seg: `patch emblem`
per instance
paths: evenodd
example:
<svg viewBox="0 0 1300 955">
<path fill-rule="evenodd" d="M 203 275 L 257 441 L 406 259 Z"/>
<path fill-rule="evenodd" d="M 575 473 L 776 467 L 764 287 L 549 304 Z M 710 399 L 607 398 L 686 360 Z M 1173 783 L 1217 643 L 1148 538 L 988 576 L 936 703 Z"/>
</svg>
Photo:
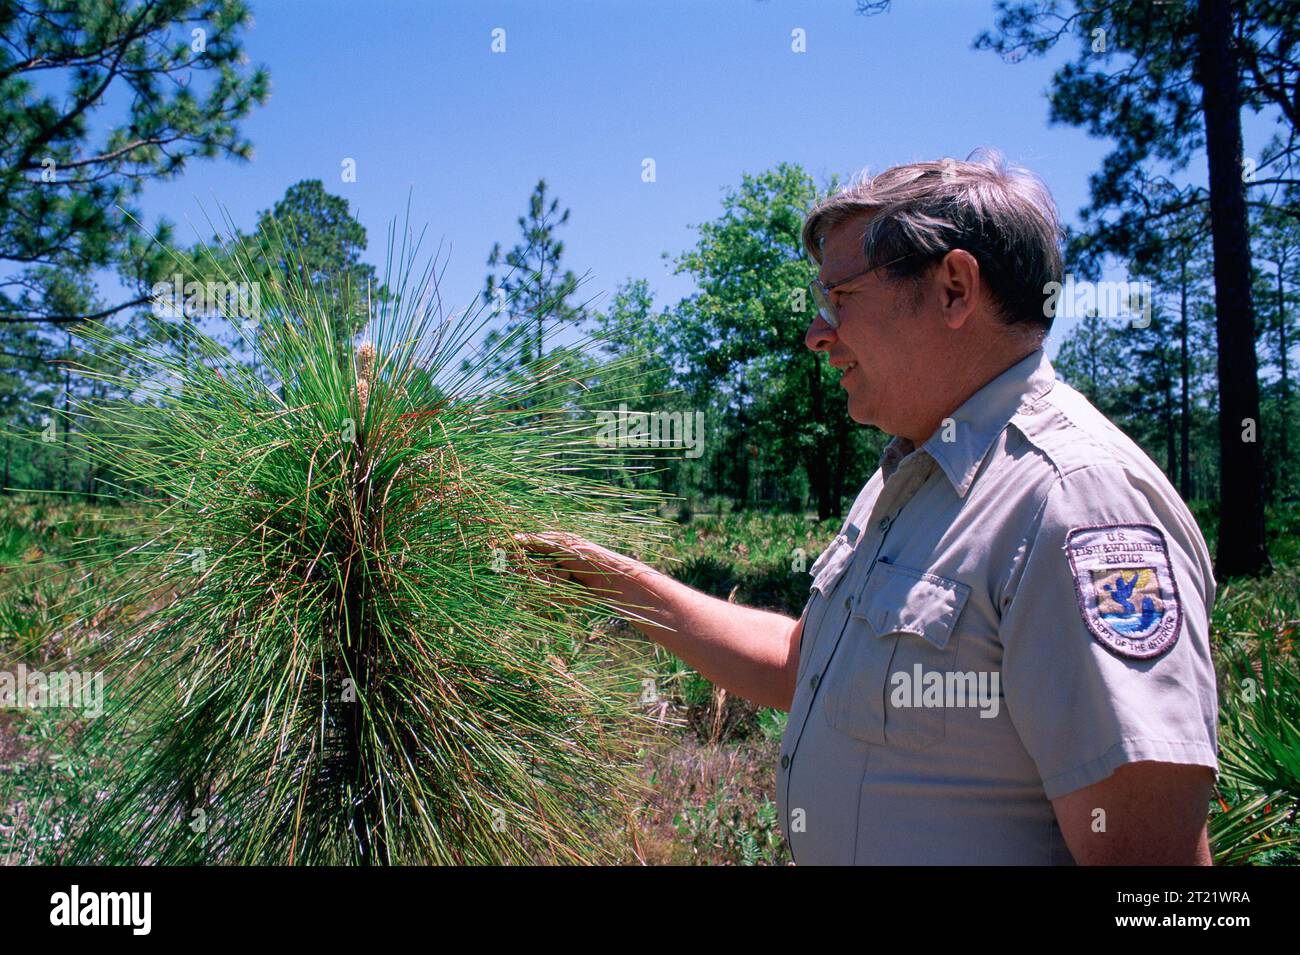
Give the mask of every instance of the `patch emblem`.
<svg viewBox="0 0 1300 955">
<path fill-rule="evenodd" d="M 1177 642 L 1181 621 L 1181 609 L 1163 531 L 1151 524 L 1124 524 L 1075 528 L 1068 533 L 1065 547 L 1074 577 L 1080 610 L 1092 635 L 1109 650 L 1128 659 L 1149 659 L 1165 653 Z"/>
</svg>

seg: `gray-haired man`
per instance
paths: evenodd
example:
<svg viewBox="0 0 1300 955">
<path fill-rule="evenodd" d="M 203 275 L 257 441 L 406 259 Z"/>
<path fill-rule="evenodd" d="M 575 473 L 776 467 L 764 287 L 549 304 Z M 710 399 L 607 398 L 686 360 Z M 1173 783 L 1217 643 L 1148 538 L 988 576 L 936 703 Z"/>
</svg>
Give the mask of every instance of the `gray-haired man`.
<svg viewBox="0 0 1300 955">
<path fill-rule="evenodd" d="M 1049 195 L 1038 179 L 993 160 L 902 165 L 854 185 L 813 209 L 804 226 L 804 244 L 821 268 L 813 291 L 821 307 L 805 341 L 843 372 L 851 417 L 894 435 L 838 536 L 813 567 L 812 596 L 799 620 L 727 604 L 591 542 L 545 535 L 532 546 L 553 550 L 577 581 L 614 591 L 637 612 L 639 628 L 720 685 L 755 702 L 790 710 L 776 784 L 783 826 L 798 863 L 1209 864 L 1205 819 L 1217 767 L 1217 697 L 1207 631 L 1215 585 L 1206 546 L 1190 513 L 1156 466 L 1077 392 L 1057 380 L 1043 352 L 1046 289 L 1062 279 L 1057 218 Z"/>
</svg>

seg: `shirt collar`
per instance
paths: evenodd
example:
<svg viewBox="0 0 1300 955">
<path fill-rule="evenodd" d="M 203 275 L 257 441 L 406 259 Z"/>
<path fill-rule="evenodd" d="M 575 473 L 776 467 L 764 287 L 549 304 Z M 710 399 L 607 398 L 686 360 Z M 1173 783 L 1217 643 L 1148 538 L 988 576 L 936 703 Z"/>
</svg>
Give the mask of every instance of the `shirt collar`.
<svg viewBox="0 0 1300 955">
<path fill-rule="evenodd" d="M 1039 348 L 986 384 L 963 403 L 922 446 L 948 478 L 959 497 L 965 496 L 979 468 L 999 434 L 1017 413 L 1032 411 L 1033 403 L 1051 390 L 1057 378 L 1044 350 Z M 879 464 L 886 480 L 891 475 L 901 460 L 915 449 L 911 440 L 896 436 L 886 445 Z"/>
</svg>

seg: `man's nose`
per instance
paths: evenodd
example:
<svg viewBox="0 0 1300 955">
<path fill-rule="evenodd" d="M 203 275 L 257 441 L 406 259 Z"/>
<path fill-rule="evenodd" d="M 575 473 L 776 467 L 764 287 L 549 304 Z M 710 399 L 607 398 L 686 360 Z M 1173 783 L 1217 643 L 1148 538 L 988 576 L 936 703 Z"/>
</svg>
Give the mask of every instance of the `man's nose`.
<svg viewBox="0 0 1300 955">
<path fill-rule="evenodd" d="M 808 348 L 814 351 L 828 351 L 836 339 L 836 332 L 818 312 L 815 316 L 805 336 L 805 343 Z"/>
</svg>

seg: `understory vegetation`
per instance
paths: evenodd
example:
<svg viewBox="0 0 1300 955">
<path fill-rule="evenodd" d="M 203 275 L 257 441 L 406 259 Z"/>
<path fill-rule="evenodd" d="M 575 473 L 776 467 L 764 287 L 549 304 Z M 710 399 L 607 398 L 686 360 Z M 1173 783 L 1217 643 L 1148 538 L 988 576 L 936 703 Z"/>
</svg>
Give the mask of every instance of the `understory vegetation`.
<svg viewBox="0 0 1300 955">
<path fill-rule="evenodd" d="M 601 645 L 625 667 L 625 694 L 650 727 L 639 739 L 635 761 L 641 784 L 629 812 L 588 821 L 588 833 L 612 860 L 665 864 L 787 864 L 790 860 L 775 811 L 775 766 L 786 714 L 732 697 L 610 616 L 586 615 L 581 620 L 593 643 Z M 1300 862 L 1300 673 L 1295 644 L 1300 627 L 1300 507 L 1290 506 L 1270 513 L 1270 543 L 1279 568 L 1266 578 L 1222 582 L 1213 617 L 1213 644 L 1219 681 L 1221 777 L 1211 806 L 1211 843 L 1217 864 L 1291 865 Z M 93 630 L 39 641 L 42 616 L 68 587 L 111 587 L 112 568 L 88 569 L 62 561 L 82 536 L 122 534 L 122 524 L 139 518 L 128 510 L 16 496 L 0 499 L 0 654 L 8 669 L 20 661 L 52 670 L 73 657 L 78 639 L 93 639 Z M 807 567 L 838 530 L 838 523 L 790 515 L 697 515 L 680 526 L 657 563 L 681 579 L 717 596 L 797 615 L 807 595 Z M 58 711 L 0 711 L 0 765 L 4 766 L 0 843 L 13 859 L 15 833 L 30 827 L 43 810 L 34 793 L 58 802 L 81 786 L 77 769 L 60 747 L 68 717 Z M 121 610 L 125 614 L 144 612 L 157 593 Z M 801 547 L 808 562 L 799 570 Z"/>
</svg>

